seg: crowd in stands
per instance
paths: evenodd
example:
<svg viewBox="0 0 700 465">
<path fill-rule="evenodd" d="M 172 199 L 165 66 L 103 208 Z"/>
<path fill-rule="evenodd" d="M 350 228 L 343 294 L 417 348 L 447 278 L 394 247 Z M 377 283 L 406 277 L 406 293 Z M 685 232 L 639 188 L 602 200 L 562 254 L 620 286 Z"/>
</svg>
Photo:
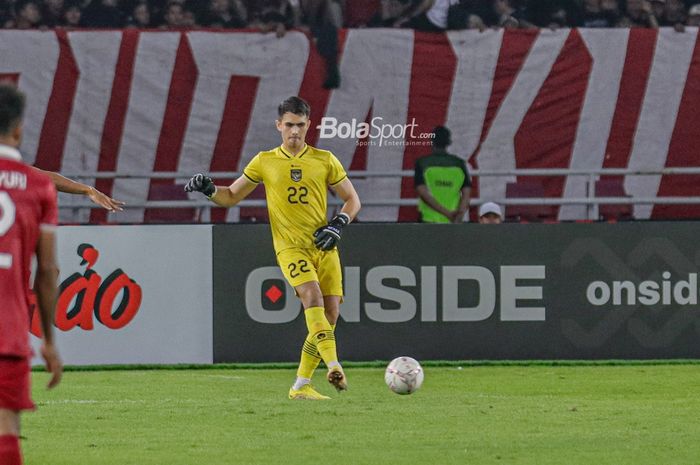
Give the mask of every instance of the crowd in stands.
<svg viewBox="0 0 700 465">
<path fill-rule="evenodd" d="M 216 28 L 253 28 L 282 35 L 290 28 L 306 29 L 318 35 L 324 28 L 357 27 L 409 27 L 420 30 L 481 29 L 492 27 L 520 28 L 541 27 L 658 27 L 670 26 L 681 30 L 686 25 L 700 25 L 700 0 L 0 0 L 0 19 L 4 27 L 22 29 L 63 27 L 120 28 L 125 27 L 166 29 L 207 27 Z"/>
<path fill-rule="evenodd" d="M 325 88 L 337 88 L 341 82 L 337 66 L 338 28 L 382 27 L 405 28 L 438 32 L 450 29 L 523 28 L 550 27 L 641 27 L 654 28 L 668 26 L 682 32 L 686 25 L 697 26 L 700 22 L 700 0 L 0 0 L 0 21 L 4 28 L 24 29 L 73 28 L 119 28 L 130 27 L 143 29 L 246 28 L 283 36 L 289 29 L 305 30 L 314 37 L 317 50 L 326 62 L 327 75 L 324 84 Z"/>
</svg>

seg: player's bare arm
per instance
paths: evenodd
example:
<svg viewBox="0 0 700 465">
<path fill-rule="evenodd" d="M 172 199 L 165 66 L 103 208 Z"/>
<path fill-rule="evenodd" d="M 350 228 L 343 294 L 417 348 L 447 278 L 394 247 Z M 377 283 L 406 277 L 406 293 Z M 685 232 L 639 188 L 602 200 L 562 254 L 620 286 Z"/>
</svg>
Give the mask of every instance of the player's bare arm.
<svg viewBox="0 0 700 465">
<path fill-rule="evenodd" d="M 40 234 L 36 249 L 37 265 L 34 289 L 37 297 L 38 309 L 40 313 L 43 337 L 43 344 L 41 348 L 41 354 L 45 361 L 47 371 L 52 375 L 47 388 L 54 388 L 60 381 L 63 369 L 62 363 L 54 343 L 53 332 L 54 309 L 56 305 L 58 269 L 56 258 L 56 240 L 54 231 L 42 230 Z"/>
<path fill-rule="evenodd" d="M 257 184 L 249 180 L 244 176 L 240 177 L 229 186 L 216 186 L 211 178 L 200 173 L 192 177 L 185 187 L 185 191 L 189 192 L 193 192 L 197 191 L 202 193 L 218 206 L 229 208 L 234 206 L 253 192 Z"/>
<path fill-rule="evenodd" d="M 361 203 L 359 197 L 350 180 L 346 178 L 336 185 L 331 187 L 344 202 L 340 212 L 332 218 L 328 225 L 318 228 L 314 233 L 314 243 L 317 248 L 321 250 L 330 250 L 337 245 L 341 238 L 343 228 L 353 220 L 361 209 Z"/>
<path fill-rule="evenodd" d="M 451 219 L 451 223 L 462 223 L 465 214 L 468 210 L 470 201 L 471 191 L 471 187 L 463 187 L 461 190 L 461 195 L 460 202 L 458 208 Z"/>
<path fill-rule="evenodd" d="M 71 194 L 83 195 L 87 197 L 94 203 L 112 212 L 123 210 L 124 202 L 114 199 L 110 197 L 93 187 L 70 179 L 57 173 L 36 168 L 50 177 L 55 186 L 58 191 Z"/>
<path fill-rule="evenodd" d="M 336 185 L 331 187 L 338 196 L 344 203 L 341 209 L 341 213 L 347 214 L 351 222 L 357 215 L 361 208 L 361 203 L 358 195 L 351 181 L 347 178 Z"/>
</svg>

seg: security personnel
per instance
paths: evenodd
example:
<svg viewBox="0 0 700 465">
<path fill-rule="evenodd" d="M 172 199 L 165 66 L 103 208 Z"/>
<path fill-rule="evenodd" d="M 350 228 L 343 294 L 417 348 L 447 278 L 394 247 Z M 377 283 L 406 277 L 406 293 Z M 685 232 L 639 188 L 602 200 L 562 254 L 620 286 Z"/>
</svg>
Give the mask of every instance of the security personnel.
<svg viewBox="0 0 700 465">
<path fill-rule="evenodd" d="M 447 148 L 451 143 L 451 135 L 448 128 L 441 126 L 434 128 L 433 148 L 431 154 L 416 160 L 414 180 L 415 187 L 420 198 L 418 208 L 423 223 L 462 223 L 464 214 L 468 211 L 471 189 L 471 180 L 464 160 L 447 152 Z"/>
</svg>

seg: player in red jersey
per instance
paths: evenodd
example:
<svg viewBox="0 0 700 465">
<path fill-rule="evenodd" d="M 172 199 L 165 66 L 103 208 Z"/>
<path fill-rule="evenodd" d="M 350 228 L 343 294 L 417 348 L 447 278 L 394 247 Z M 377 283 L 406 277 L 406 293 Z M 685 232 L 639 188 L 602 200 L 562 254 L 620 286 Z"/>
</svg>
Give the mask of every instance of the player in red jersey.
<svg viewBox="0 0 700 465">
<path fill-rule="evenodd" d="M 57 221 L 56 191 L 51 179 L 40 171 L 22 162 L 18 148 L 22 137 L 22 118 L 24 107 L 24 95 L 11 85 L 0 84 L 0 465 L 20 465 L 22 461 L 19 444 L 20 411 L 34 409 L 30 393 L 30 386 L 29 297 L 30 267 L 32 256 L 36 254 L 37 262 L 34 286 L 42 322 L 43 340 L 41 353 L 52 376 L 47 387 L 52 388 L 59 383 L 62 373 L 62 363 L 54 344 L 52 326 L 57 291 L 56 284 L 58 273 L 55 256 L 56 247 L 55 228 Z"/>
</svg>

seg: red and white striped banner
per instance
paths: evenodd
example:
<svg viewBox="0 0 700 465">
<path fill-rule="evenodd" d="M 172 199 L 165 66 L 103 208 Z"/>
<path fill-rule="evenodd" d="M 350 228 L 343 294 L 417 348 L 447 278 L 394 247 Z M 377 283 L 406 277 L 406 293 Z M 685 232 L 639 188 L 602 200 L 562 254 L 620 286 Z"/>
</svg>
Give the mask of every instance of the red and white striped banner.
<svg viewBox="0 0 700 465">
<path fill-rule="evenodd" d="M 306 35 L 292 31 L 281 39 L 253 32 L 0 31 L 0 76 L 16 80 L 29 97 L 23 151 L 28 160 L 43 168 L 65 172 L 238 171 L 260 150 L 280 144 L 274 124 L 278 102 L 296 93 L 311 102 L 313 127 L 307 142 L 333 151 L 348 169 L 375 171 L 412 169 L 415 159 L 429 151 L 424 145 L 358 144 L 357 138 L 320 138 L 316 126 L 325 115 L 341 122 L 368 121 L 380 116 L 385 124 L 417 124 L 419 133 L 445 123 L 453 132 L 452 151 L 484 170 L 523 168 L 607 168 L 657 169 L 673 166 L 699 166 L 700 128 L 700 50 L 697 46 L 697 27 L 680 34 L 670 30 L 617 29 L 613 30 L 469 31 L 429 34 L 403 30 L 371 29 L 341 31 L 340 50 L 341 89 L 323 90 L 325 66 Z M 626 176 L 625 189 L 634 197 L 700 195 L 697 176 L 652 176 Z M 411 178 L 370 178 L 354 180 L 362 198 L 376 200 L 415 197 Z M 98 187 L 127 202 L 147 201 L 153 180 L 97 180 Z M 543 180 L 549 197 L 584 197 L 586 178 L 571 176 Z M 686 206 L 636 206 L 637 219 L 700 216 L 700 209 Z M 413 207 L 372 207 L 363 209 L 362 220 L 409 220 L 416 217 Z M 107 218 L 105 211 L 94 210 L 76 218 L 66 211 L 63 220 L 143 222 L 143 210 L 132 210 Z M 514 178 L 482 178 L 478 196 L 487 199 L 505 198 L 505 185 Z M 560 219 L 586 218 L 584 206 L 564 206 L 557 210 Z M 237 211 L 217 212 L 213 220 L 236 220 Z M 64 205 L 83 200 L 65 196 L 60 199 Z"/>
</svg>

